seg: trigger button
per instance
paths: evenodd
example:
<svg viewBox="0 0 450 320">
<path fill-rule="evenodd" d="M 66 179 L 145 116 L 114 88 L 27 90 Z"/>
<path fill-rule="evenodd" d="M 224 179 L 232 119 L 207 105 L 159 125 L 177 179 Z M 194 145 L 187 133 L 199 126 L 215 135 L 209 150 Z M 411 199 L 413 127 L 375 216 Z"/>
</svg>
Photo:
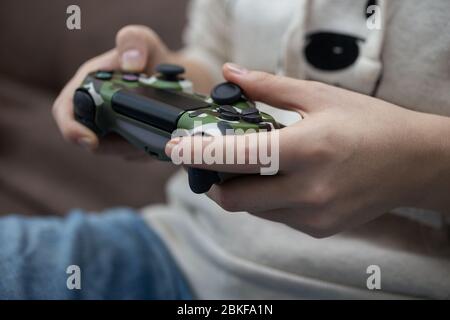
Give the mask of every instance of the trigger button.
<svg viewBox="0 0 450 320">
<path fill-rule="evenodd" d="M 77 117 L 85 119 L 90 121 L 94 121 L 95 117 L 95 114 L 96 106 L 93 100 L 90 95 L 90 94 L 83 90 L 79 89 L 76 92 L 74 97 L 75 113 Z"/>
</svg>

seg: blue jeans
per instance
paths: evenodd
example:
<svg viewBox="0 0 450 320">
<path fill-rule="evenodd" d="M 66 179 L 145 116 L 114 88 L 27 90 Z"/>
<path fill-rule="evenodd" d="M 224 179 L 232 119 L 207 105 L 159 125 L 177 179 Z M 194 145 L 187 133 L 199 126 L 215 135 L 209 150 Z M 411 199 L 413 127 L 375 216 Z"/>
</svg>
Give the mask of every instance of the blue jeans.
<svg viewBox="0 0 450 320">
<path fill-rule="evenodd" d="M 79 211 L 75 211 L 65 218 L 28 218 L 17 216 L 11 216 L 0 219 L 0 299 L 191 299 L 192 295 L 184 277 L 162 241 L 148 226 L 139 215 L 128 209 L 113 209 L 98 215 L 87 215 Z"/>
</svg>

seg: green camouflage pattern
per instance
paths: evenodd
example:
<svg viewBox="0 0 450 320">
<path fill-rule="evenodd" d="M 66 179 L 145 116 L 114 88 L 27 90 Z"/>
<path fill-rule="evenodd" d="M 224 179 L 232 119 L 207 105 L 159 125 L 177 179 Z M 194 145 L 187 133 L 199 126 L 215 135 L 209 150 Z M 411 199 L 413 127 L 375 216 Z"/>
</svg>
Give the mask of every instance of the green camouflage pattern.
<svg viewBox="0 0 450 320">
<path fill-rule="evenodd" d="M 96 73 L 91 73 L 83 82 L 82 87 L 89 91 L 99 109 L 105 105 L 109 107 L 113 95 L 118 91 L 123 89 L 130 90 L 137 89 L 141 86 L 151 86 L 155 88 L 169 90 L 184 91 L 189 94 L 191 89 L 185 90 L 179 81 L 166 81 L 160 80 L 156 77 L 151 77 L 141 74 L 139 82 L 127 82 L 122 79 L 122 74 L 115 72 L 111 80 L 107 81 L 98 80 L 95 76 Z M 230 121 L 219 118 L 218 105 L 213 103 L 211 98 L 197 94 L 191 93 L 193 97 L 204 100 L 210 103 L 211 107 L 205 109 L 185 112 L 181 115 L 176 128 L 182 129 L 191 130 L 199 126 L 207 126 L 210 132 L 214 132 L 213 124 L 215 124 L 218 131 L 220 124 L 224 125 L 219 128 L 227 127 L 230 129 L 241 129 L 245 131 L 249 129 L 257 131 L 266 130 L 279 129 L 277 122 L 268 114 L 261 112 L 263 121 L 257 124 L 250 123 L 243 121 Z M 254 103 L 244 99 L 233 106 L 239 113 L 246 108 L 255 107 Z M 194 111 L 196 116 L 192 118 Z"/>
<path fill-rule="evenodd" d="M 268 131 L 280 128 L 279 124 L 268 114 L 261 112 L 262 121 L 256 124 L 247 122 L 242 120 L 236 121 L 230 121 L 221 119 L 218 111 L 219 105 L 215 104 L 210 97 L 200 95 L 192 92 L 192 84 L 188 81 L 184 80 L 176 81 L 165 81 L 158 78 L 157 76 L 149 77 L 143 74 L 135 76 L 139 76 L 139 82 L 130 82 L 123 80 L 121 72 L 114 72 L 112 78 L 108 80 L 99 80 L 96 76 L 97 72 L 93 72 L 86 77 L 81 86 L 84 90 L 88 91 L 95 103 L 96 107 L 95 124 L 100 130 L 99 134 L 102 135 L 110 131 L 114 131 L 121 135 L 130 142 L 152 154 L 156 154 L 160 159 L 167 160 L 167 158 L 162 150 L 148 150 L 148 145 L 145 141 L 139 140 L 126 132 L 122 132 L 118 124 L 122 119 L 122 122 L 127 122 L 138 128 L 152 132 L 160 136 L 166 137 L 170 139 L 172 132 L 167 132 L 138 121 L 127 117 L 114 111 L 111 105 L 112 98 L 115 93 L 121 90 L 127 90 L 134 91 L 138 93 L 140 88 L 148 86 L 159 89 L 179 91 L 206 102 L 211 106 L 207 108 L 190 111 L 185 111 L 181 113 L 177 123 L 177 128 L 187 130 L 187 135 L 194 135 L 200 133 L 213 136 L 227 134 L 226 129 L 231 129 L 235 130 L 240 129 L 244 131 L 251 130 L 258 132 L 263 130 Z M 239 112 L 247 108 L 251 108 L 255 107 L 254 103 L 242 97 L 242 100 L 232 106 Z"/>
<path fill-rule="evenodd" d="M 279 129 L 278 123 L 268 114 L 261 112 L 262 121 L 256 124 L 247 122 L 242 120 L 236 121 L 231 121 L 220 118 L 219 105 L 213 103 L 211 99 L 207 97 L 206 100 L 211 103 L 211 107 L 192 111 L 188 111 L 180 117 L 177 127 L 180 129 L 185 129 L 190 131 L 192 135 L 200 133 L 194 129 L 201 127 L 201 132 L 211 135 L 216 135 L 225 134 L 224 129 L 242 130 L 245 132 L 248 130 L 252 130 L 256 132 L 264 130 L 269 132 L 273 129 Z M 238 111 L 239 112 L 245 109 L 255 107 L 254 103 L 243 99 L 243 100 L 232 106 Z M 195 113 L 195 117 L 191 115 Z"/>
</svg>

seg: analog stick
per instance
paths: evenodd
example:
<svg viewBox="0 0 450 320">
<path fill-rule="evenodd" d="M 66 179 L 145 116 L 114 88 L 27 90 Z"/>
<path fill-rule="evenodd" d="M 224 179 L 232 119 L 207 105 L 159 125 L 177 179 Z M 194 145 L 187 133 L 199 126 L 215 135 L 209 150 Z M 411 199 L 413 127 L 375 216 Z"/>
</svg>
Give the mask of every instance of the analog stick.
<svg viewBox="0 0 450 320">
<path fill-rule="evenodd" d="M 242 98 L 243 93 L 241 88 L 238 85 L 228 82 L 217 85 L 211 92 L 211 97 L 214 101 L 216 103 L 220 105 L 232 105 L 240 101 Z"/>
<path fill-rule="evenodd" d="M 185 73 L 185 69 L 182 67 L 178 65 L 168 64 L 158 64 L 155 69 L 161 75 L 161 79 L 163 80 L 170 81 L 177 81 L 179 80 L 179 76 Z"/>
</svg>

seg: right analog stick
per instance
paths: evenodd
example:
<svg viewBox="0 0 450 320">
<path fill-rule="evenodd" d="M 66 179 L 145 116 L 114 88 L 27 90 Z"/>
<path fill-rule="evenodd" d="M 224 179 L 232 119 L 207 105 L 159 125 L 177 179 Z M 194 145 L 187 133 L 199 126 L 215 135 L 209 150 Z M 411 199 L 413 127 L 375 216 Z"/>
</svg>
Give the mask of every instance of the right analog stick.
<svg viewBox="0 0 450 320">
<path fill-rule="evenodd" d="M 223 105 L 232 105 L 238 102 L 242 99 L 243 94 L 242 90 L 238 85 L 228 82 L 217 85 L 211 92 L 211 97 L 216 104 Z"/>
</svg>

